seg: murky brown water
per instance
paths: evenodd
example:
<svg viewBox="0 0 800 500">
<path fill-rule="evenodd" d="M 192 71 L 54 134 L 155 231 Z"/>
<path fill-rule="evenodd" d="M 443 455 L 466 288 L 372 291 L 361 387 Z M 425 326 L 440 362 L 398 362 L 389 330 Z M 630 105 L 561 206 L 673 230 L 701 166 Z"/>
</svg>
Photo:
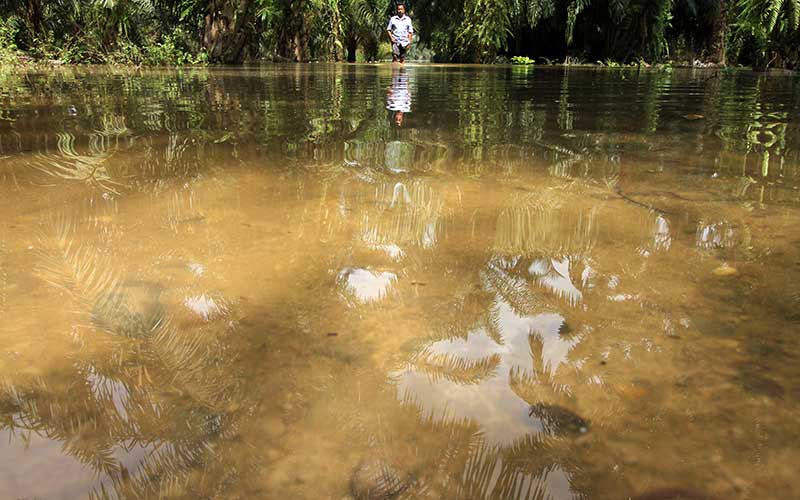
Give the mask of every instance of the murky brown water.
<svg viewBox="0 0 800 500">
<path fill-rule="evenodd" d="M 451 67 L 354 67 L 307 65 L 237 69 L 180 70 L 68 69 L 46 73 L 0 72 L 0 498 L 298 498 L 545 499 L 800 498 L 800 405 L 800 79 L 744 73 L 603 71 Z"/>
</svg>

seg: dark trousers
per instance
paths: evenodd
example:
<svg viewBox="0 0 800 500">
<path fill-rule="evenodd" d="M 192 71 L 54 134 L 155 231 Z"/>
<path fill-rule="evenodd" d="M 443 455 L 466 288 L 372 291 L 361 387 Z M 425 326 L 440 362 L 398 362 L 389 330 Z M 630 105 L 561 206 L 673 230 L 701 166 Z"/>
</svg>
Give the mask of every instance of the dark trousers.
<svg viewBox="0 0 800 500">
<path fill-rule="evenodd" d="M 398 43 L 393 43 L 392 46 L 393 61 L 398 59 L 403 60 L 407 52 L 408 48 L 409 47 L 401 45 Z"/>
</svg>

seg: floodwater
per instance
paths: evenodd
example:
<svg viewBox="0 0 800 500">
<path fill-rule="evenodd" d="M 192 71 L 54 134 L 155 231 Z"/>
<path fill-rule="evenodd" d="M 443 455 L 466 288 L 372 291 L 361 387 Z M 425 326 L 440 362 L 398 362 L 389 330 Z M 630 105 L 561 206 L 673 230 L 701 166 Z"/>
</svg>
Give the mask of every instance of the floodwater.
<svg viewBox="0 0 800 500">
<path fill-rule="evenodd" d="M 800 499 L 800 78 L 743 72 L 561 69 L 496 67 L 279 65 L 233 69 L 152 70 L 67 68 L 45 72 L 0 68 L 0 498 L 483 499 Z"/>
</svg>

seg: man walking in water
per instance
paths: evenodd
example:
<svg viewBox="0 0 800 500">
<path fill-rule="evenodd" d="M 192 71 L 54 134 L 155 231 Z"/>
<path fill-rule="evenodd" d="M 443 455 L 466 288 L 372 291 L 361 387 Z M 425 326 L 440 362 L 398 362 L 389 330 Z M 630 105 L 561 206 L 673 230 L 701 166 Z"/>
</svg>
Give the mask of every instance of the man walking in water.
<svg viewBox="0 0 800 500">
<path fill-rule="evenodd" d="M 411 44 L 413 36 L 414 30 L 411 20 L 406 14 L 405 6 L 402 4 L 397 4 L 397 15 L 391 17 L 387 29 L 392 45 L 392 62 L 397 62 L 404 63 L 406 54 Z"/>
</svg>

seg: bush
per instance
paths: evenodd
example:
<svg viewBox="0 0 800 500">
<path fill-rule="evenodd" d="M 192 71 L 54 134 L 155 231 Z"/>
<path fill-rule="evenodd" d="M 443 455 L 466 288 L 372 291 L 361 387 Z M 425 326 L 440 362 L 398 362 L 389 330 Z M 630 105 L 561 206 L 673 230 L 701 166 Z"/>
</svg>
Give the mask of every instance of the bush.
<svg viewBox="0 0 800 500">
<path fill-rule="evenodd" d="M 199 64 L 207 63 L 207 55 L 205 51 L 201 51 L 193 50 L 189 41 L 192 38 L 183 30 L 179 28 L 169 34 L 164 36 L 161 43 L 149 44 L 144 47 L 145 55 L 144 65 L 176 65 Z"/>
<path fill-rule="evenodd" d="M 601 66 L 613 68 L 623 67 L 625 65 L 620 63 L 609 58 L 605 59 L 607 60 L 602 61 L 598 60 L 597 64 Z"/>
<path fill-rule="evenodd" d="M 124 64 L 154 66 L 169 66 L 203 64 L 208 62 L 207 54 L 203 51 L 198 51 L 195 55 L 188 47 L 186 41 L 188 37 L 181 29 L 177 29 L 173 33 L 166 35 L 159 42 L 153 39 L 147 40 L 141 45 L 126 40 L 121 42 L 119 48 L 108 56 L 107 62 L 118 64 Z"/>
<path fill-rule="evenodd" d="M 513 56 L 511 59 L 511 63 L 515 65 L 531 65 L 536 64 L 534 60 L 526 56 Z"/>
<path fill-rule="evenodd" d="M 6 19 L 0 18 L 0 63 L 15 63 L 18 59 L 18 49 L 15 41 L 20 28 L 20 21 L 15 15 Z"/>
</svg>

